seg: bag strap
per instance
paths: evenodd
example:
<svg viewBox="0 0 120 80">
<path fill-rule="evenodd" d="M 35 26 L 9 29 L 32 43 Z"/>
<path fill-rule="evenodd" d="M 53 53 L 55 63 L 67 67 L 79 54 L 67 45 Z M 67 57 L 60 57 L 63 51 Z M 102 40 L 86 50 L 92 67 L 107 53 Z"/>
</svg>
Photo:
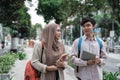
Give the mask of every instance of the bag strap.
<svg viewBox="0 0 120 80">
<path fill-rule="evenodd" d="M 99 45 L 100 49 L 99 54 L 100 52 L 100 59 L 101 57 L 101 50 L 103 46 L 103 45 L 99 38 L 97 36 L 96 39 Z"/>
<path fill-rule="evenodd" d="M 82 41 L 82 37 L 79 38 L 78 47 L 78 59 L 80 57 L 80 53 Z M 79 69 L 79 66 L 77 66 L 76 69 L 77 73 Z"/>
<path fill-rule="evenodd" d="M 44 43 L 41 41 L 42 50 L 41 53 L 41 58 L 40 56 L 41 62 L 40 60 L 41 64 L 43 62 L 42 59 L 44 47 Z M 36 77 L 39 78 L 40 78 L 41 74 L 40 70 L 39 72 L 38 70 L 37 73 Z"/>
<path fill-rule="evenodd" d="M 82 37 L 79 38 L 78 47 L 78 53 L 80 51 L 82 42 Z"/>
<path fill-rule="evenodd" d="M 99 45 L 100 49 L 101 50 L 103 46 L 101 41 L 100 41 L 98 37 L 96 37 L 96 39 Z"/>
<path fill-rule="evenodd" d="M 44 43 L 41 41 L 42 46 L 41 57 L 41 62 L 42 64 L 42 59 L 44 47 Z"/>
</svg>

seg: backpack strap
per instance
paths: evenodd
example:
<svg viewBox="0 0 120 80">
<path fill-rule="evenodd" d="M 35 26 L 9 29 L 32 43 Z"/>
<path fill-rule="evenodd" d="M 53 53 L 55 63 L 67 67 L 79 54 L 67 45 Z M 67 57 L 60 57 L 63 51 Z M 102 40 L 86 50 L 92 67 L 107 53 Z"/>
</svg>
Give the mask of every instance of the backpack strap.
<svg viewBox="0 0 120 80">
<path fill-rule="evenodd" d="M 99 38 L 97 36 L 96 39 L 99 45 L 100 49 L 99 54 L 100 52 L 100 59 L 101 57 L 101 50 L 103 46 L 103 45 Z"/>
<path fill-rule="evenodd" d="M 103 46 L 101 41 L 100 41 L 98 37 L 96 37 L 96 39 L 99 45 L 100 49 L 101 50 Z"/>
<path fill-rule="evenodd" d="M 82 37 L 79 38 L 78 47 L 78 52 L 80 52 L 81 48 L 82 41 Z"/>
<path fill-rule="evenodd" d="M 80 57 L 80 53 L 82 41 L 82 37 L 79 38 L 78 47 L 78 59 Z M 77 65 L 76 70 L 78 72 L 79 67 Z"/>
</svg>

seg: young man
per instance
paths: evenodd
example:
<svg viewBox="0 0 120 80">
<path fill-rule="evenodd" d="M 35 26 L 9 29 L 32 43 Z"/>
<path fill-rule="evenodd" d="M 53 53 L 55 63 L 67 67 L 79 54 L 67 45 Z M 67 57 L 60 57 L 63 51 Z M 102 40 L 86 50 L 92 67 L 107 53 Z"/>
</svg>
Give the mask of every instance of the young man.
<svg viewBox="0 0 120 80">
<path fill-rule="evenodd" d="M 101 66 L 106 62 L 104 61 L 106 58 L 106 51 L 103 40 L 100 39 L 100 38 L 95 37 L 94 33 L 93 29 L 94 31 L 95 25 L 96 23 L 94 19 L 90 18 L 83 18 L 82 22 L 81 23 L 82 29 L 84 34 L 81 38 L 82 39 L 80 47 L 80 51 L 78 51 L 78 44 L 80 40 L 80 38 L 79 38 L 74 41 L 72 47 L 72 51 L 71 60 L 73 64 L 77 66 L 76 76 L 78 79 L 79 80 L 102 80 L 102 71 Z M 82 57 L 83 51 L 87 51 L 89 55 L 91 53 L 92 53 L 96 55 L 97 56 L 93 59 L 87 60 L 83 60 Z M 100 47 L 99 43 L 100 44 L 101 44 L 101 49 Z M 98 41 L 99 38 L 99 42 Z"/>
</svg>

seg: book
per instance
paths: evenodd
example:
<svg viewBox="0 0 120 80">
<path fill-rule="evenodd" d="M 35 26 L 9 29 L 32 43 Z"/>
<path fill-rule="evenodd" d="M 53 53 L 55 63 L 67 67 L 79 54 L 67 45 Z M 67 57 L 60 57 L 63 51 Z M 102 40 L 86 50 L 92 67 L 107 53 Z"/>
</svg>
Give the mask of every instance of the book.
<svg viewBox="0 0 120 80">
<path fill-rule="evenodd" d="M 67 54 L 62 54 L 59 59 L 62 61 L 65 61 L 67 56 Z"/>
<path fill-rule="evenodd" d="M 96 55 L 87 51 L 83 51 L 82 56 L 81 54 L 81 59 L 84 60 L 90 60 L 95 59 Z"/>
</svg>

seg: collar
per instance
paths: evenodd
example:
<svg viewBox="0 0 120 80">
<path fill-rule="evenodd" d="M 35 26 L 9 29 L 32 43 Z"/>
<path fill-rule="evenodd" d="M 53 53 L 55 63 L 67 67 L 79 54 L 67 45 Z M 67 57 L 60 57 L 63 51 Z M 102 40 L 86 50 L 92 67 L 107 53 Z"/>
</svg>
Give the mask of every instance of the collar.
<svg viewBox="0 0 120 80">
<path fill-rule="evenodd" d="M 83 40 L 90 40 L 91 41 L 95 40 L 96 42 L 96 39 L 94 35 L 93 40 L 89 39 L 86 35 L 83 35 Z"/>
</svg>

